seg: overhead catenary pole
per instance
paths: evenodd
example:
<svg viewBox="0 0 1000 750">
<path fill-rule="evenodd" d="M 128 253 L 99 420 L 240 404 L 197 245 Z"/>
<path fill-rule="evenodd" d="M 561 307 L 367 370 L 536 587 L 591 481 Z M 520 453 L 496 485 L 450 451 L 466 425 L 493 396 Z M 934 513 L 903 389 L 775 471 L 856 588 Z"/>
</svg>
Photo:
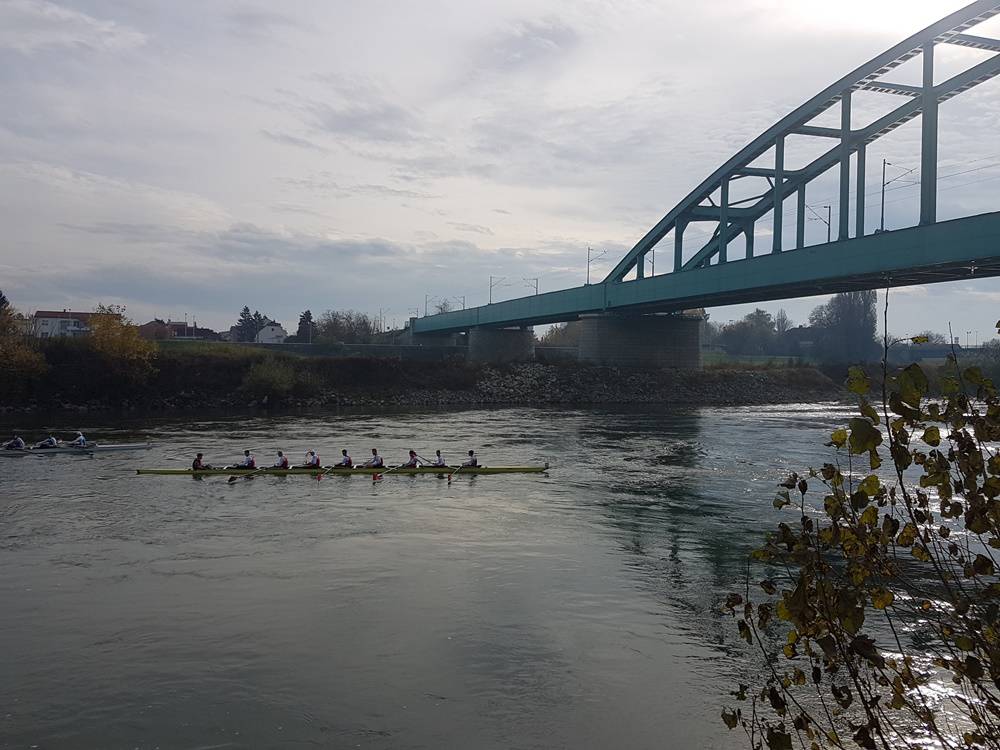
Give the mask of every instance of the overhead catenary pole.
<svg viewBox="0 0 1000 750">
<path fill-rule="evenodd" d="M 886 177 L 886 167 L 890 164 L 887 160 L 883 158 L 881 193 L 881 209 L 880 228 L 880 232 L 885 232 L 885 199 Z"/>
</svg>

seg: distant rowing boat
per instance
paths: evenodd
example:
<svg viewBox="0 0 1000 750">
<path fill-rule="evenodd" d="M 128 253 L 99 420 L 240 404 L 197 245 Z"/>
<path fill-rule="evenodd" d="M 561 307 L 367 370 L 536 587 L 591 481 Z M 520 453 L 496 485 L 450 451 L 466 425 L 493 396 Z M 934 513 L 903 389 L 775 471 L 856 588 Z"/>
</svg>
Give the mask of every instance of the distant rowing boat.
<svg viewBox="0 0 1000 750">
<path fill-rule="evenodd" d="M 20 450 L 0 449 L 0 456 L 13 457 L 32 455 L 76 455 L 96 453 L 147 450 L 152 447 L 152 443 L 106 444 L 90 443 L 85 447 L 61 446 L 52 448 L 27 448 Z"/>
<path fill-rule="evenodd" d="M 358 467 L 348 469 L 328 468 L 306 468 L 302 467 L 285 469 L 272 468 L 256 469 L 234 468 L 216 468 L 199 470 L 187 469 L 137 469 L 136 473 L 142 475 L 200 476 L 221 476 L 262 475 L 279 476 L 302 475 L 308 476 L 365 475 L 384 474 L 401 475 L 446 475 L 455 473 L 483 475 L 525 473 L 543 473 L 549 469 L 549 463 L 539 466 L 490 466 L 468 467 L 437 467 L 427 466 L 415 468 L 403 468 L 387 466 L 382 468 Z"/>
</svg>

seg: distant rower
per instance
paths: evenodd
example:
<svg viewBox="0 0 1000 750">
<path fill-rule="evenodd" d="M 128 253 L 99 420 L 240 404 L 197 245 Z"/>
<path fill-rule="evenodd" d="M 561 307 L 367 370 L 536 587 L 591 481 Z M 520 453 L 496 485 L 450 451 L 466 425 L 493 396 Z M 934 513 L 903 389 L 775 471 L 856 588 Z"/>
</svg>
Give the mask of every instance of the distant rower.
<svg viewBox="0 0 1000 750">
<path fill-rule="evenodd" d="M 192 463 L 192 470 L 197 471 L 204 470 L 213 468 L 208 464 L 203 461 L 203 453 L 198 452 L 196 456 Z"/>
<path fill-rule="evenodd" d="M 321 465 L 320 459 L 318 455 L 315 451 L 308 451 L 304 465 L 305 468 L 319 468 Z"/>
<path fill-rule="evenodd" d="M 69 443 L 70 446 L 84 448 L 82 447 L 86 447 L 88 442 L 82 432 L 78 431 L 77 430 L 75 438 Z"/>
<path fill-rule="evenodd" d="M 462 467 L 472 467 L 470 468 L 478 467 L 478 460 L 475 454 L 474 450 L 468 450 L 468 459 L 462 463 Z"/>
<path fill-rule="evenodd" d="M 382 457 L 378 453 L 377 448 L 372 448 L 372 458 L 368 460 L 365 464 L 366 467 L 380 468 L 384 467 L 384 463 Z"/>
<path fill-rule="evenodd" d="M 3 449 L 8 450 L 25 450 L 26 445 L 23 439 L 15 433 L 10 441 L 3 444 Z"/>
<path fill-rule="evenodd" d="M 435 458 L 431 466 L 438 467 L 442 467 L 446 466 L 445 460 L 443 458 L 440 450 L 435 450 Z"/>
<path fill-rule="evenodd" d="M 250 450 L 244 450 L 244 457 L 240 465 L 241 467 L 251 469 L 256 469 L 256 464 L 255 459 Z"/>
<path fill-rule="evenodd" d="M 342 458 L 336 466 L 339 468 L 353 468 L 353 460 L 349 455 L 346 449 L 342 449 Z"/>
<path fill-rule="evenodd" d="M 414 450 L 410 450 L 408 453 L 408 461 L 401 466 L 401 468 L 417 468 L 421 465 L 418 458 Z"/>
<path fill-rule="evenodd" d="M 45 449 L 58 447 L 58 441 L 52 435 L 34 445 L 33 448 L 38 449 Z"/>
<path fill-rule="evenodd" d="M 276 460 L 274 464 L 274 468 L 285 469 L 289 469 L 289 462 L 286 456 L 285 456 L 281 450 L 277 451 L 277 456 Z"/>
</svg>

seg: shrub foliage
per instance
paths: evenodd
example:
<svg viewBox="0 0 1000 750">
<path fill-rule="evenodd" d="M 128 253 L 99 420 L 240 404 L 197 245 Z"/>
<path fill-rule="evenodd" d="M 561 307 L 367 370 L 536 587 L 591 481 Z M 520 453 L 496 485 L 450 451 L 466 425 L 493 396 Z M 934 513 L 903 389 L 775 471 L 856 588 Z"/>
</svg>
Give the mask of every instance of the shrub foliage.
<svg viewBox="0 0 1000 750">
<path fill-rule="evenodd" d="M 721 718 L 732 730 L 741 726 L 753 748 L 986 748 L 1000 748 L 1000 581 L 996 572 L 1000 545 L 1000 399 L 996 386 L 977 367 L 961 368 L 953 354 L 939 383 L 940 396 L 929 398 L 929 381 L 919 366 L 913 364 L 890 377 L 885 369 L 873 395 L 871 378 L 860 368 L 851 368 L 847 385 L 858 398 L 858 413 L 829 436 L 834 460 L 786 479 L 773 501 L 777 510 L 797 516 L 778 524 L 763 546 L 751 554 L 744 591 L 730 593 L 725 606 L 735 619 L 740 637 L 759 651 L 766 665 L 756 685 L 739 684 Z"/>
</svg>

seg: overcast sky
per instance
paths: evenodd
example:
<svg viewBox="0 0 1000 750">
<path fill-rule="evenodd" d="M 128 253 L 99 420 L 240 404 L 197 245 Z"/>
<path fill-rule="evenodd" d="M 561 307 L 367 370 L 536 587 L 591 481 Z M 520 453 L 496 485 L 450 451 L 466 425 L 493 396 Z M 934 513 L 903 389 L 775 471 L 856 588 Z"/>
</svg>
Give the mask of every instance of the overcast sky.
<svg viewBox="0 0 1000 750">
<path fill-rule="evenodd" d="M 174 0 L 0 0 L 0 287 L 19 309 L 90 309 L 99 302 L 125 304 L 134 319 L 197 317 L 199 324 L 228 328 L 244 303 L 294 328 L 299 311 L 353 308 L 401 322 L 431 296 L 486 303 L 491 275 L 509 279 L 494 290 L 494 299 L 525 295 L 532 277 L 545 292 L 585 282 L 587 246 L 609 251 L 591 270 L 598 280 L 662 215 L 720 164 L 775 121 L 855 67 L 962 4 L 927 0 L 732 0 L 714 3 L 664 0 L 292 0 L 286 3 Z M 955 99 L 942 108 L 941 170 L 940 203 L 941 219 L 1000 209 L 1000 78 Z M 988 333 L 1000 314 L 1000 281 L 979 280 L 895 292 L 889 326 L 900 333 L 927 328 Z M 869 150 L 870 229 L 876 225 L 881 158 L 894 162 L 888 174 L 896 178 L 917 163 L 918 119 Z M 918 191 L 910 174 L 892 184 L 886 207 L 889 228 L 913 224 Z M 942 71 L 981 60 L 983 53 L 955 48 L 942 54 Z M 801 322 L 820 298 L 767 304 Z M 837 206 L 834 182 L 811 187 L 810 204 Z M 825 237 L 826 226 L 816 220 L 807 225 L 810 243 Z M 741 307 L 711 310 L 715 321 L 743 315 Z M 1000 35 L 995 18 L 974 33 Z M 894 79 L 916 81 L 920 64 Z"/>
</svg>

